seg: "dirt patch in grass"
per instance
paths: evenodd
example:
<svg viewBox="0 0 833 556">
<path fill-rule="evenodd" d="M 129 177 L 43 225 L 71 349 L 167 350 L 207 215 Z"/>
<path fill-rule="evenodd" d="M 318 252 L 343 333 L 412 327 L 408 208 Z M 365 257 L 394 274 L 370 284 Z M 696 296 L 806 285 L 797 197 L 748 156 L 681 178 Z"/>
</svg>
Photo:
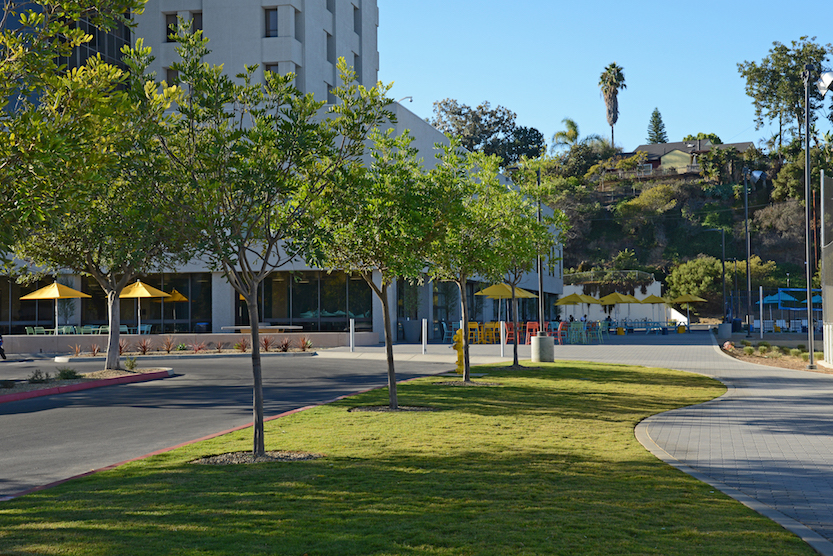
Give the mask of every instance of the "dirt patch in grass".
<svg viewBox="0 0 833 556">
<path fill-rule="evenodd" d="M 254 458 L 252 452 L 234 452 L 204 457 L 188 462 L 193 464 L 212 465 L 225 465 L 246 464 L 272 462 L 281 462 L 302 461 L 316 459 L 324 457 L 324 454 L 317 454 L 299 451 L 267 451 L 264 456 Z"/>
</svg>

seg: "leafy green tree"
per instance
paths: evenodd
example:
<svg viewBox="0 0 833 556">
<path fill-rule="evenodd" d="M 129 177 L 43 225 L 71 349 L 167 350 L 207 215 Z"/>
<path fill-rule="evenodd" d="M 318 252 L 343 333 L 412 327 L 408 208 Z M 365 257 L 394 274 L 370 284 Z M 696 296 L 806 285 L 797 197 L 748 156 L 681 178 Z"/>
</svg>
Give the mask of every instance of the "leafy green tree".
<svg viewBox="0 0 833 556">
<path fill-rule="evenodd" d="M 43 96 L 42 111 L 48 113 L 56 105 L 48 101 L 54 96 L 86 94 L 78 90 L 96 82 L 95 93 L 106 96 L 109 113 L 86 118 L 87 134 L 96 134 L 100 146 L 106 146 L 112 153 L 107 157 L 90 157 L 84 160 L 92 177 L 69 185 L 73 191 L 73 205 L 81 209 L 60 218 L 48 218 L 28 230 L 15 246 L 15 255 L 45 270 L 66 269 L 93 277 L 107 295 L 109 332 L 105 369 L 119 369 L 119 295 L 124 287 L 141 274 L 170 268 L 171 263 L 187 261 L 189 240 L 183 232 L 186 214 L 158 201 L 167 193 L 173 195 L 170 172 L 158 150 L 157 136 L 165 133 L 173 118 L 165 112 L 178 97 L 176 88 L 169 88 L 157 93 L 155 88 L 146 88 L 141 76 L 151 59 L 139 40 L 130 63 L 134 71 L 129 74 L 92 58 L 87 65 L 54 79 Z M 82 180 L 87 175 L 70 174 L 71 179 Z"/>
<path fill-rule="evenodd" d="M 615 146 L 614 135 L 614 126 L 618 120 L 619 113 L 618 102 L 618 94 L 619 90 L 626 89 L 625 78 L 622 67 L 613 62 L 606 67 L 604 71 L 600 76 L 599 84 L 606 107 L 608 124 L 611 126 L 611 139 L 610 144 Z"/>
<path fill-rule="evenodd" d="M 520 156 L 539 156 L 545 147 L 543 135 L 535 128 L 518 127 L 515 122 L 517 114 L 500 105 L 493 109 L 489 102 L 484 102 L 474 108 L 460 103 L 454 99 L 445 99 L 434 103 L 434 116 L 429 123 L 448 136 L 457 138 L 463 147 L 472 152 L 482 152 L 488 155 L 497 155 L 501 160 L 501 166 L 505 167 L 519 160 Z"/>
<path fill-rule="evenodd" d="M 27 230 L 49 218 L 60 218 L 73 208 L 69 205 L 75 197 L 74 184 L 86 183 L 95 178 L 94 169 L 111 157 L 111 151 L 97 141 L 101 138 L 97 119 L 106 118 L 110 109 L 107 92 L 111 84 L 102 79 L 107 69 L 74 74 L 75 86 L 68 92 L 58 61 L 59 57 L 68 56 L 76 46 L 91 41 L 92 37 L 74 24 L 84 17 L 100 29 L 111 28 L 118 23 L 131 24 L 123 14 L 141 12 L 144 2 L 140 0 L 71 0 L 60 2 L 37 2 L 4 0 L 4 11 L 0 20 L 0 126 L 4 131 L 0 136 L 0 225 L 0 256 L 4 256 L 16 239 L 25 236 Z M 47 95 L 51 106 L 43 107 Z M 108 76 L 117 80 L 117 73 Z M 56 94 L 55 87 L 64 94 Z"/>
<path fill-rule="evenodd" d="M 435 180 L 425 173 L 407 132 L 399 136 L 374 130 L 370 133 L 372 162 L 368 167 L 354 165 L 338 187 L 327 190 L 322 197 L 319 225 L 323 233 L 320 247 L 325 267 L 359 273 L 382 303 L 388 371 L 389 404 L 392 410 L 398 408 L 393 349 L 394 338 L 388 299 L 389 286 L 399 278 L 418 280 L 424 271 L 430 243 L 442 232 L 444 219 L 455 213 L 454 207 L 458 200 L 455 189 L 448 189 L 442 180 Z M 381 275 L 380 284 L 373 281 L 374 271 Z"/>
<path fill-rule="evenodd" d="M 720 185 L 732 179 L 736 169 L 735 166 L 737 162 L 741 160 L 740 153 L 733 147 L 727 148 L 712 148 L 698 157 L 698 162 L 701 168 L 701 174 L 704 178 L 716 181 Z"/>
<path fill-rule="evenodd" d="M 666 184 L 658 184 L 642 191 L 638 197 L 620 203 L 616 208 L 616 213 L 622 224 L 623 229 L 631 235 L 644 226 L 654 224 L 656 219 L 677 206 L 677 197 L 672 187 Z"/>
<path fill-rule="evenodd" d="M 672 299 L 685 294 L 695 295 L 710 301 L 709 305 L 713 306 L 716 299 L 718 311 L 722 300 L 722 265 L 720 260 L 709 256 L 702 255 L 694 259 L 680 264 L 675 267 L 667 279 L 668 297 Z"/>
<path fill-rule="evenodd" d="M 260 317 L 257 299 L 258 286 L 273 270 L 295 256 L 302 256 L 313 248 L 314 201 L 322 196 L 365 152 L 364 142 L 370 130 L 391 118 L 384 86 L 369 88 L 354 84 L 354 74 L 341 59 L 337 65 L 343 84 L 331 90 L 336 102 L 326 108 L 324 102 L 302 94 L 292 84 L 295 75 L 266 72 L 264 85 L 255 75 L 258 66 L 247 66 L 236 80 L 223 73 L 223 68 L 203 62 L 209 51 L 201 31 L 191 33 L 190 25 L 181 21 L 176 36 L 181 61 L 171 65 L 178 73 L 185 97 L 178 103 L 180 118 L 173 126 L 171 138 L 160 136 L 165 151 L 178 177 L 179 192 L 168 200 L 189 216 L 200 247 L 212 268 L 223 272 L 232 286 L 246 301 L 251 322 L 254 424 L 253 455 L 264 454 L 262 369 L 258 325 Z"/>
<path fill-rule="evenodd" d="M 712 145 L 717 145 L 722 144 L 722 140 L 716 134 L 712 133 L 705 133 L 701 132 L 695 135 L 689 134 L 682 139 L 682 141 L 689 141 L 706 140 L 710 141 Z"/>
<path fill-rule="evenodd" d="M 775 41 L 767 56 L 762 59 L 760 63 L 745 61 L 737 65 L 739 73 L 746 81 L 746 94 L 751 97 L 755 111 L 756 129 L 760 129 L 766 122 L 777 122 L 779 129 L 779 147 L 782 143 L 784 134 L 792 122 L 801 138 L 804 115 L 804 87 L 802 73 L 806 64 L 812 64 L 817 68 L 822 66 L 828 54 L 833 52 L 833 44 L 820 45 L 815 42 L 816 37 L 801 36 L 798 41 L 792 41 L 789 46 Z M 811 121 L 821 102 L 820 94 L 811 86 L 810 103 Z"/>
<path fill-rule="evenodd" d="M 646 140 L 648 144 L 662 144 L 668 142 L 668 138 L 662 118 L 658 108 L 655 108 L 651 115 L 648 128 L 648 136 Z"/>
</svg>

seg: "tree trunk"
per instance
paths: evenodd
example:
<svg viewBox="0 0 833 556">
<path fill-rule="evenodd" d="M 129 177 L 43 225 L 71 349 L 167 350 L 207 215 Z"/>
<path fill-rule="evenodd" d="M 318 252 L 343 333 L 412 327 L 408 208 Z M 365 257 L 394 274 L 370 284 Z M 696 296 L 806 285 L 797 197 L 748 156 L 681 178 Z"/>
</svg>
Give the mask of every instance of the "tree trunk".
<svg viewBox="0 0 833 556">
<path fill-rule="evenodd" d="M 611 124 L 611 148 L 615 148 L 614 145 L 615 145 L 614 140 L 614 126 L 615 125 Z"/>
<path fill-rule="evenodd" d="M 388 298 L 388 285 L 384 277 L 382 276 L 381 287 L 378 287 L 372 280 L 372 274 L 362 272 L 362 276 L 371 289 L 377 296 L 382 304 L 383 312 L 383 321 L 385 336 L 385 342 L 388 371 L 389 407 L 392 409 L 398 409 L 398 401 L 396 377 L 395 373 L 393 349 L 393 340 Z"/>
<path fill-rule="evenodd" d="M 105 369 L 120 369 L 119 339 L 120 323 L 120 303 L 118 293 L 114 288 L 107 291 L 108 313 L 108 320 L 109 326 L 108 343 L 105 362 Z"/>
<path fill-rule="evenodd" d="M 470 362 L 468 336 L 468 314 L 466 290 L 466 282 L 465 277 L 456 282 L 460 291 L 462 322 L 462 335 L 464 358 L 464 370 L 463 379 L 466 383 L 470 381 Z"/>
<path fill-rule="evenodd" d="M 264 425 L 264 409 L 262 375 L 262 368 L 259 339 L 259 310 L 257 304 L 257 283 L 248 295 L 244 295 L 248 308 L 251 328 L 253 387 L 253 457 L 263 456 L 265 452 Z"/>
<path fill-rule="evenodd" d="M 517 317 L 518 309 L 518 302 L 515 293 L 515 287 L 513 283 L 511 286 L 512 292 L 512 310 L 514 334 L 513 351 L 513 367 L 519 367 L 518 348 L 518 336 L 519 334 Z"/>
</svg>

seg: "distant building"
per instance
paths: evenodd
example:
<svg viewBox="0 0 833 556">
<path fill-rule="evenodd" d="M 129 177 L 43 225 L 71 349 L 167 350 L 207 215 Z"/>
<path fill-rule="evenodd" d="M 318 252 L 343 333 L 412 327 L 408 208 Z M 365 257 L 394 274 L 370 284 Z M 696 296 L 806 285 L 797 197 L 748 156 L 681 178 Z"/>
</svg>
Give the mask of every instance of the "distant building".
<svg viewBox="0 0 833 556">
<path fill-rule="evenodd" d="M 714 145 L 707 139 L 657 144 L 651 144 L 641 145 L 635 149 L 635 152 L 645 152 L 647 156 L 646 165 L 650 164 L 651 169 L 680 174 L 691 173 L 700 173 L 700 168 L 698 161 L 698 156 L 715 148 L 722 149 L 735 148 L 740 154 L 755 145 L 751 142 L 745 142 Z"/>
</svg>

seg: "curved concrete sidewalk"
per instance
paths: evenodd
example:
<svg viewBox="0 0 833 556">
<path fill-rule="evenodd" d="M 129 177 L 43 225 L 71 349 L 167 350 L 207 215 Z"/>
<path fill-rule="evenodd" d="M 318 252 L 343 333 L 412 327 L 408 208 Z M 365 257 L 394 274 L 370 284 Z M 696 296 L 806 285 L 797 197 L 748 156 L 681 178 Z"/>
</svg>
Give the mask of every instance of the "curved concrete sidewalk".
<svg viewBox="0 0 833 556">
<path fill-rule="evenodd" d="M 730 389 L 724 396 L 706 403 L 671 411 L 648 418 L 637 426 L 636 434 L 641 443 L 658 457 L 722 491 L 797 534 L 821 554 L 833 556 L 833 405 L 833 375 L 775 368 L 741 362 L 721 353 L 709 334 L 687 334 L 672 338 L 632 336 L 615 338 L 601 349 L 597 346 L 556 346 L 558 359 L 575 359 L 665 367 L 704 374 L 721 380 Z"/>
</svg>

